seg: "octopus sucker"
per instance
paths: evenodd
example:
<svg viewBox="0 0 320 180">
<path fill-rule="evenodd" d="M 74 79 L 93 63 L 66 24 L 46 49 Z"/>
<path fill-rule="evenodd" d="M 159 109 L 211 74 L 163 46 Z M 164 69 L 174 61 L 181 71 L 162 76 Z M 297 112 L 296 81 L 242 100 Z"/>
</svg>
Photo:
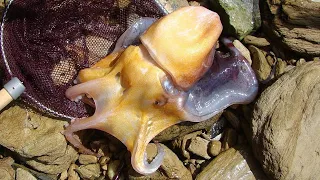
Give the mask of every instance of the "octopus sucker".
<svg viewBox="0 0 320 180">
<path fill-rule="evenodd" d="M 164 157 L 164 150 L 158 145 L 158 154 L 149 164 L 146 159 L 146 146 L 155 136 L 168 127 L 183 121 L 199 122 L 210 118 L 230 105 L 248 103 L 255 97 L 258 88 L 256 78 L 249 64 L 228 38 L 219 38 L 229 51 L 229 55 L 216 51 L 216 44 L 222 31 L 222 25 L 218 14 L 203 7 L 189 7 L 182 8 L 158 20 L 150 18 L 143 18 L 139 20 L 122 35 L 117 42 L 114 51 L 91 67 L 80 71 L 77 78 L 78 84 L 68 89 L 65 95 L 71 100 L 78 100 L 77 96 L 88 95 L 93 99 L 94 103 L 87 101 L 95 110 L 94 114 L 89 117 L 76 119 L 67 126 L 64 133 L 68 141 L 83 153 L 94 154 L 73 137 L 73 133 L 85 129 L 97 129 L 108 133 L 120 140 L 131 153 L 131 166 L 140 174 L 150 174 L 157 170 L 161 164 Z"/>
</svg>

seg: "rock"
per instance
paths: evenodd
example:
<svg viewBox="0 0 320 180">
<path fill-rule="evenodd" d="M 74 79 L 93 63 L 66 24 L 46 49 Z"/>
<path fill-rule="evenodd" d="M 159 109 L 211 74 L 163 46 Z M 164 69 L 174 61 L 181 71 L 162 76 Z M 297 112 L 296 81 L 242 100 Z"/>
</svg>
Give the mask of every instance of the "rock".
<svg viewBox="0 0 320 180">
<path fill-rule="evenodd" d="M 228 122 L 227 121 L 223 116 L 222 118 L 221 118 L 216 122 L 212 125 L 208 133 L 210 134 L 211 139 L 213 139 L 220 140 L 222 134 L 225 128 L 226 127 Z M 219 136 L 220 136 L 220 137 L 216 137 Z"/>
<path fill-rule="evenodd" d="M 208 152 L 211 156 L 215 156 L 220 155 L 218 154 L 222 151 L 221 150 L 222 145 L 220 141 L 213 140 L 209 143 L 208 148 Z"/>
<path fill-rule="evenodd" d="M 208 145 L 210 141 L 204 139 L 200 137 L 196 137 L 191 139 L 190 144 L 188 148 L 188 150 L 194 154 L 195 154 L 206 159 L 210 159 L 211 157 L 208 155 L 207 151 L 208 147 Z"/>
<path fill-rule="evenodd" d="M 63 171 L 60 175 L 59 180 L 64 180 L 68 179 L 68 171 L 67 170 Z"/>
<path fill-rule="evenodd" d="M 318 179 L 320 176 L 319 168 L 320 169 L 320 145 L 319 141 L 320 137 L 319 131 L 320 127 L 320 62 L 308 62 L 303 65 L 296 67 L 280 77 L 277 81 L 263 92 L 256 103 L 253 114 L 252 123 L 252 144 L 255 155 L 263 167 L 265 172 L 273 179 Z"/>
<path fill-rule="evenodd" d="M 100 169 L 100 165 L 97 163 L 93 164 L 81 165 L 80 167 L 76 168 L 76 170 L 80 176 L 80 177 L 84 179 L 97 178 L 99 177 L 101 172 Z"/>
<path fill-rule="evenodd" d="M 263 29 L 270 38 L 274 43 L 272 44 L 278 45 L 278 48 L 283 48 L 283 47 L 287 50 L 292 51 L 302 56 L 320 56 L 320 35 L 320 13 L 319 9 L 320 7 L 320 3 L 315 1 L 307 0 L 309 1 L 301 0 L 286 0 L 282 1 L 278 0 L 273 1 L 265 0 L 261 2 L 262 8 Z M 293 54 L 291 53 L 285 53 L 288 54 Z"/>
<path fill-rule="evenodd" d="M 97 163 L 98 162 L 98 158 L 97 157 L 92 155 L 80 154 L 79 158 L 78 160 L 80 164 L 84 165 Z"/>
<path fill-rule="evenodd" d="M 67 142 L 65 138 L 61 133 L 63 130 L 66 122 L 38 115 L 29 110 L 17 106 L 13 106 L 0 114 L 0 144 L 5 147 L 19 154 L 28 165 L 39 171 L 51 174 L 57 174 L 62 172 L 68 168 L 70 164 L 76 160 L 78 156 L 76 151 L 71 146 L 67 145 Z"/>
<path fill-rule="evenodd" d="M 249 179 L 260 179 L 264 180 L 266 178 L 261 169 L 258 162 L 255 160 L 249 147 L 244 146 L 240 147 L 232 148 L 222 153 L 211 161 L 201 172 L 197 175 L 196 180 L 213 180 L 217 179 L 222 180 Z"/>
<path fill-rule="evenodd" d="M 278 58 L 276 66 L 276 75 L 277 77 L 283 74 L 284 73 L 287 66 L 287 63 L 279 58 Z"/>
<path fill-rule="evenodd" d="M 108 165 L 107 172 L 107 176 L 108 174 L 109 179 L 113 179 L 114 177 L 117 173 L 120 163 L 120 161 L 118 160 L 113 160 L 115 161 L 111 161 Z"/>
<path fill-rule="evenodd" d="M 233 1 L 225 0 L 210 0 L 211 5 L 212 9 L 218 13 L 222 22 L 224 28 L 222 33 L 235 36 L 240 40 L 244 38 L 244 37 L 260 27 L 261 23 L 259 5 L 259 1 L 249 0 L 231 0 Z"/>
<path fill-rule="evenodd" d="M 16 171 L 16 180 L 37 180 L 37 178 L 36 178 L 29 172 L 21 168 L 18 168 Z"/>
<path fill-rule="evenodd" d="M 179 150 L 184 157 L 188 159 L 190 159 L 190 154 L 187 150 L 187 144 L 190 144 L 190 140 L 193 138 L 198 137 L 196 136 L 201 135 L 202 132 L 201 131 L 197 131 L 192 133 L 191 133 L 179 138 L 175 139 L 172 143 L 173 148 Z"/>
<path fill-rule="evenodd" d="M 188 1 L 186 0 L 160 0 L 156 1 L 156 2 L 166 14 L 168 14 L 174 11 L 179 8 L 187 6 L 189 6 Z"/>
<path fill-rule="evenodd" d="M 14 161 L 11 157 L 7 157 L 7 158 L 0 159 L 0 179 L 3 180 L 10 180 L 15 179 L 15 171 L 12 167 L 11 165 L 15 162 Z"/>
<path fill-rule="evenodd" d="M 225 130 L 222 144 L 223 151 L 224 151 L 236 145 L 237 141 L 237 132 L 233 129 L 228 128 L 228 129 Z"/>
<path fill-rule="evenodd" d="M 303 58 L 301 58 L 297 61 L 296 66 L 300 66 L 304 64 L 305 62 L 306 64 L 306 60 Z"/>
<path fill-rule="evenodd" d="M 251 53 L 252 57 L 252 67 L 255 72 L 257 76 L 257 78 L 260 82 L 268 79 L 271 71 L 271 67 L 268 62 L 265 56 L 265 55 L 264 51 L 261 50 L 254 46 L 250 45 L 249 48 L 248 48 Z"/>
<path fill-rule="evenodd" d="M 240 121 L 238 117 L 235 113 L 228 109 L 224 111 L 223 115 L 233 127 L 233 128 L 238 129 L 240 129 Z"/>
<path fill-rule="evenodd" d="M 248 45 L 252 45 L 256 47 L 262 47 L 269 46 L 270 44 L 270 43 L 266 38 L 251 36 L 253 35 L 248 35 L 244 37 L 243 42 Z"/>
<path fill-rule="evenodd" d="M 68 180 L 80 180 L 80 178 L 77 172 L 75 170 L 79 167 L 75 164 L 71 164 L 68 170 Z"/>
<path fill-rule="evenodd" d="M 250 64 L 251 66 L 252 62 L 249 50 L 238 40 L 234 40 L 233 43 L 234 45 L 241 53 L 248 61 Z"/>
<path fill-rule="evenodd" d="M 156 172 L 149 175 L 144 176 L 137 173 L 131 168 L 129 171 L 129 179 L 131 180 L 135 180 L 156 179 L 175 179 L 192 180 L 192 177 L 190 172 L 183 164 L 179 159 L 176 154 L 172 152 L 169 148 L 162 144 L 159 144 L 164 148 L 165 154 L 165 156 L 163 162 L 161 166 L 161 171 L 158 169 Z M 157 153 L 157 148 L 155 144 L 151 143 L 147 145 L 147 151 L 148 159 L 153 159 Z"/>
<path fill-rule="evenodd" d="M 221 115 L 221 112 L 213 117 L 205 121 L 199 122 L 200 123 L 187 122 L 183 122 L 172 126 L 163 131 L 154 138 L 155 141 L 161 142 L 166 141 L 173 140 L 174 138 L 181 137 L 192 132 L 197 131 L 203 129 L 209 131 L 214 123 L 217 122 Z"/>
</svg>

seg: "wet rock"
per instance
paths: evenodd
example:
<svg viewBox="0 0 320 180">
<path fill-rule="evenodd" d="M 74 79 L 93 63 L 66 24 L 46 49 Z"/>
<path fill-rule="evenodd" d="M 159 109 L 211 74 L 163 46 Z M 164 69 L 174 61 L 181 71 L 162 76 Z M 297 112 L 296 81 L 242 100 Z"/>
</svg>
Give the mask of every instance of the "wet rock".
<svg viewBox="0 0 320 180">
<path fill-rule="evenodd" d="M 271 71 L 271 67 L 268 62 L 265 56 L 265 52 L 254 46 L 250 45 L 248 48 L 251 53 L 252 57 L 252 67 L 255 72 L 257 76 L 257 78 L 260 82 L 263 81 L 267 80 L 269 76 Z"/>
<path fill-rule="evenodd" d="M 269 46 L 270 44 L 270 42 L 266 39 L 261 37 L 257 37 L 250 35 L 246 35 L 248 36 L 244 37 L 243 42 L 248 45 L 252 45 L 256 47 L 262 47 Z"/>
<path fill-rule="evenodd" d="M 207 140 L 200 137 L 196 137 L 191 139 L 190 144 L 188 148 L 188 150 L 194 154 L 195 154 L 206 159 L 210 159 L 211 158 L 208 154 L 207 149 L 208 149 L 208 145 L 210 141 Z"/>
<path fill-rule="evenodd" d="M 259 6 L 259 2 L 252 0 L 231 0 L 233 1 L 225 0 L 210 0 L 211 6 L 213 10 L 217 12 L 220 16 L 224 28 L 223 33 L 230 35 L 236 36 L 240 40 L 244 38 L 244 37 L 260 27 L 261 23 L 260 13 Z"/>
<path fill-rule="evenodd" d="M 222 180 L 249 179 L 266 179 L 260 167 L 258 162 L 255 160 L 249 147 L 244 146 L 242 147 L 232 148 L 222 153 L 211 161 L 200 173 L 196 178 L 196 180 L 213 180 L 217 179 Z"/>
<path fill-rule="evenodd" d="M 278 0 L 273 1 L 265 0 L 261 3 L 262 7 L 263 29 L 271 39 L 278 48 L 283 47 L 288 50 L 292 51 L 302 56 L 320 56 L 320 35 L 320 12 L 319 10 L 320 6 L 319 2 L 308 0 L 309 1 L 301 0 L 286 0 L 282 1 Z"/>
<path fill-rule="evenodd" d="M 213 140 L 209 143 L 208 148 L 208 152 L 211 156 L 215 156 L 219 155 L 219 154 L 221 151 L 222 143 L 219 141 Z"/>
<path fill-rule="evenodd" d="M 115 161 L 111 161 L 108 165 L 107 172 L 107 176 L 108 174 L 109 179 L 113 179 L 114 177 L 117 173 L 120 163 L 120 161 L 118 160 L 113 160 Z"/>
<path fill-rule="evenodd" d="M 254 152 L 257 158 L 262 165 L 266 173 L 273 179 L 317 179 L 320 175 L 318 169 L 320 169 L 320 158 L 319 154 L 320 144 L 318 140 L 320 136 L 319 132 L 320 126 L 320 62 L 309 62 L 291 70 L 282 76 L 272 85 L 263 92 L 258 100 L 254 109 L 252 123 L 252 143 Z"/>
<path fill-rule="evenodd" d="M 144 176 L 137 173 L 132 169 L 129 170 L 129 179 L 131 180 L 135 180 L 156 179 L 175 179 L 192 180 L 192 177 L 190 172 L 183 164 L 179 159 L 176 154 L 172 152 L 169 148 L 162 144 L 160 144 L 164 149 L 165 153 L 165 157 L 161 166 L 160 165 L 161 171 L 159 169 L 154 173 L 150 175 Z M 153 159 L 157 153 L 157 148 L 155 144 L 151 143 L 147 145 L 147 151 L 148 159 Z"/>
<path fill-rule="evenodd" d="M 155 2 L 162 8 L 162 9 L 166 14 L 167 12 L 167 14 L 172 12 L 179 8 L 187 6 L 189 6 L 188 1 L 186 0 L 159 0 Z"/>
<path fill-rule="evenodd" d="M 78 160 L 80 164 L 84 165 L 97 163 L 98 161 L 97 157 L 92 155 L 80 154 L 79 158 Z"/>
<path fill-rule="evenodd" d="M 223 139 L 222 144 L 222 150 L 224 151 L 236 145 L 237 141 L 237 132 L 233 129 L 228 128 L 228 129 L 225 130 Z"/>
<path fill-rule="evenodd" d="M 80 177 L 84 179 L 97 178 L 99 177 L 101 172 L 100 169 L 100 165 L 97 163 L 94 164 L 82 165 L 80 167 L 76 168 L 76 170 L 80 176 Z"/>
<path fill-rule="evenodd" d="M 18 168 L 16 171 L 16 180 L 37 180 L 37 178 L 36 178 L 29 172 L 21 168 Z"/>
<path fill-rule="evenodd" d="M 0 159 L 0 179 L 3 180 L 10 180 L 15 179 L 15 171 L 12 167 L 11 165 L 15 162 L 14 161 L 11 157 L 7 157 L 7 158 Z"/>
<path fill-rule="evenodd" d="M 14 106 L 5 111 L 0 114 L 0 144 L 5 147 L 19 154 L 28 165 L 39 171 L 51 174 L 56 174 L 60 173 L 68 168 L 70 164 L 76 160 L 78 156 L 76 151 L 71 146 L 67 145 L 65 138 L 61 133 L 66 122 L 53 119 L 38 115 L 29 110 Z"/>
<path fill-rule="evenodd" d="M 205 121 L 199 122 L 200 123 L 187 122 L 183 122 L 172 126 L 163 131 L 153 139 L 157 141 L 160 142 L 167 141 L 175 139 L 173 138 L 181 137 L 192 132 L 197 131 L 203 129 L 209 131 L 214 123 L 217 122 L 221 115 L 221 113 L 220 113 L 215 116 Z"/>
</svg>

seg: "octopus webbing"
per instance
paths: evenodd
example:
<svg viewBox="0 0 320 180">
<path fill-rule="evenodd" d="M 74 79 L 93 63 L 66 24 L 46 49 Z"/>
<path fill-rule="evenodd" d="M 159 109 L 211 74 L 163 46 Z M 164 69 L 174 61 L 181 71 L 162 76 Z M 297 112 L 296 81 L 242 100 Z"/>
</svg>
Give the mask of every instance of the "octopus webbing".
<svg viewBox="0 0 320 180">
<path fill-rule="evenodd" d="M 143 18 L 126 31 L 119 39 L 113 52 L 89 68 L 84 69 L 79 72 L 77 79 L 80 83 L 68 89 L 65 95 L 72 100 L 77 100 L 79 96 L 86 94 L 94 100 L 95 113 L 90 117 L 74 119 L 66 128 L 64 133 L 68 141 L 83 153 L 95 154 L 85 147 L 73 136 L 74 132 L 86 129 L 95 129 L 107 132 L 121 141 L 131 153 L 131 164 L 136 171 L 142 174 L 149 174 L 155 172 L 161 164 L 164 156 L 164 150 L 158 145 L 158 153 L 151 163 L 146 162 L 146 146 L 155 136 L 168 127 L 183 121 L 199 122 L 208 119 L 233 104 L 243 104 L 251 102 L 257 94 L 258 84 L 254 73 L 249 64 L 228 38 L 219 39 L 231 53 L 225 54 L 215 50 L 216 45 L 222 31 L 222 25 L 218 14 L 203 7 L 194 7 L 190 6 L 179 9 L 157 20 L 149 18 Z"/>
</svg>

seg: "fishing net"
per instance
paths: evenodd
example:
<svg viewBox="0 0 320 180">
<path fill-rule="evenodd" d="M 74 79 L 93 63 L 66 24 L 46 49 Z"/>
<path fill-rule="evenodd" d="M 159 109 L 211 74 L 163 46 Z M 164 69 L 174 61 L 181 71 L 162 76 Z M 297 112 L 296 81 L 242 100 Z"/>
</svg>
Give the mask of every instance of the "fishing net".
<svg viewBox="0 0 320 180">
<path fill-rule="evenodd" d="M 2 66 L 6 69 L 5 78 L 8 80 L 13 77 L 17 77 L 23 82 L 26 87 L 25 93 L 21 96 L 22 100 L 41 111 L 48 113 L 53 116 L 68 118 L 87 116 L 87 110 L 85 104 L 73 102 L 65 97 L 65 92 L 68 87 L 72 86 L 79 70 L 88 67 L 107 55 L 113 48 L 116 41 L 123 32 L 133 23 L 141 17 L 148 17 L 159 18 L 165 14 L 154 0 L 27 0 L 13 0 L 7 6 L 1 29 L 1 40 Z"/>
</svg>

